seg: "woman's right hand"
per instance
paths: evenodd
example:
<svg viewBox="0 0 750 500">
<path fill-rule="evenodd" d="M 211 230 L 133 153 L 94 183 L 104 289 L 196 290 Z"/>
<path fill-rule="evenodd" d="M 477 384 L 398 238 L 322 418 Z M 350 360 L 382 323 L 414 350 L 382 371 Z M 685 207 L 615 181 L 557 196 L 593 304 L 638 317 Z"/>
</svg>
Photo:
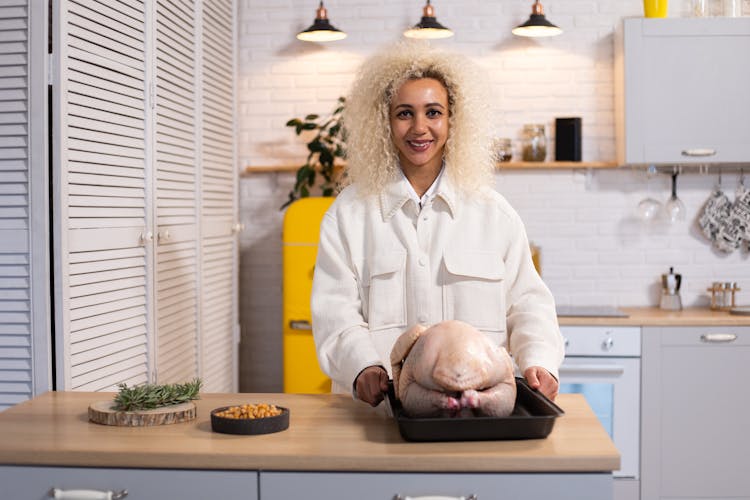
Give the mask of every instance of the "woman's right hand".
<svg viewBox="0 0 750 500">
<path fill-rule="evenodd" d="M 380 366 L 369 366 L 360 372 L 355 381 L 355 387 L 357 398 L 373 406 L 377 406 L 384 399 L 384 395 L 388 389 L 388 375 L 385 369 Z"/>
</svg>

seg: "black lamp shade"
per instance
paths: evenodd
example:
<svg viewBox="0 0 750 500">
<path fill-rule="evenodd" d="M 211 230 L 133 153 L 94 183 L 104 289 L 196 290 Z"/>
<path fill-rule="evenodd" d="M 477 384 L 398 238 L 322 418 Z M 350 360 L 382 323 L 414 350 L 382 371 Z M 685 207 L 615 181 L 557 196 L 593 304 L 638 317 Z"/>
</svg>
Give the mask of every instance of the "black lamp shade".
<svg viewBox="0 0 750 500">
<path fill-rule="evenodd" d="M 562 29 L 547 20 L 542 7 L 538 0 L 536 0 L 532 8 L 532 12 L 528 20 L 522 24 L 513 28 L 512 32 L 514 35 L 528 37 L 546 37 L 558 35 L 562 33 Z"/>
<path fill-rule="evenodd" d="M 347 37 L 346 33 L 334 27 L 330 22 L 327 16 L 327 11 L 321 1 L 313 24 L 305 30 L 297 34 L 297 39 L 305 41 L 333 41 L 343 39 Z"/>
<path fill-rule="evenodd" d="M 404 32 L 404 36 L 411 38 L 430 39 L 447 38 L 453 36 L 453 31 L 439 23 L 436 19 L 433 8 L 428 0 L 423 10 L 423 15 L 419 23 Z"/>
</svg>

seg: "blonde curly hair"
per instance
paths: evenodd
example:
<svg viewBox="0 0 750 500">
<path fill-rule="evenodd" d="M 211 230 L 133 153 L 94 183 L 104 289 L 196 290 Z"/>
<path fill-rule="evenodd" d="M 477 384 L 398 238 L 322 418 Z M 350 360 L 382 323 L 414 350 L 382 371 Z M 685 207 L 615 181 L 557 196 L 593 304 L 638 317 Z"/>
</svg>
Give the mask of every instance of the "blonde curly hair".
<svg viewBox="0 0 750 500">
<path fill-rule="evenodd" d="M 389 115 L 391 99 L 404 82 L 411 79 L 433 78 L 441 82 L 447 89 L 449 104 L 449 131 L 444 153 L 445 173 L 459 190 L 469 193 L 476 193 L 483 187 L 492 185 L 495 160 L 491 150 L 492 136 L 490 117 L 490 103 L 485 86 L 486 78 L 465 56 L 435 49 L 425 42 L 404 41 L 379 52 L 364 62 L 357 75 L 346 101 L 343 122 L 347 135 L 347 183 L 356 183 L 363 194 L 378 193 L 400 171 L 398 153 L 392 141 Z"/>
</svg>

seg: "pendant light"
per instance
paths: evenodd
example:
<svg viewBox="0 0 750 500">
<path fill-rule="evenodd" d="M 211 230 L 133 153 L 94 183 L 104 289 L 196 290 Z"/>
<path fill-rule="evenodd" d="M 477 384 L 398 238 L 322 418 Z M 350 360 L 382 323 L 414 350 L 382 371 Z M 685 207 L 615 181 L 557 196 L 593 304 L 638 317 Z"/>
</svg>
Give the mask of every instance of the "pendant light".
<svg viewBox="0 0 750 500">
<path fill-rule="evenodd" d="M 320 42 L 341 40 L 347 37 L 347 34 L 331 25 L 328 19 L 326 9 L 321 1 L 316 12 L 316 17 L 312 25 L 305 30 L 296 35 L 297 39 L 304 41 L 309 41 Z"/>
<path fill-rule="evenodd" d="M 562 29 L 551 23 L 545 17 L 543 7 L 538 0 L 535 1 L 532 7 L 532 12 L 528 20 L 524 23 L 512 29 L 514 35 L 526 37 L 546 37 L 558 35 L 562 33 Z"/>
<path fill-rule="evenodd" d="M 404 32 L 404 36 L 411 38 L 430 39 L 448 38 L 454 35 L 453 31 L 439 23 L 435 17 L 434 9 L 431 5 L 430 0 L 428 0 L 423 9 L 423 15 L 419 23 Z"/>
</svg>

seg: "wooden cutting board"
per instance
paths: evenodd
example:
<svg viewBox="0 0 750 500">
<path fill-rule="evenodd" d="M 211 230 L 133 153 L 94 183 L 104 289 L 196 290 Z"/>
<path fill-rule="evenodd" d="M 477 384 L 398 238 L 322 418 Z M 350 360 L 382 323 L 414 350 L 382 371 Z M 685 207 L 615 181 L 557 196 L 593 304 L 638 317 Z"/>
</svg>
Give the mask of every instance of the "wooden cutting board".
<svg viewBox="0 0 750 500">
<path fill-rule="evenodd" d="M 183 403 L 150 410 L 132 411 L 120 411 L 112 409 L 113 401 L 101 401 L 91 404 L 88 408 L 88 416 L 90 421 L 99 424 L 115 426 L 149 426 L 170 424 L 190 421 L 197 417 L 196 405 L 192 402 Z"/>
</svg>

